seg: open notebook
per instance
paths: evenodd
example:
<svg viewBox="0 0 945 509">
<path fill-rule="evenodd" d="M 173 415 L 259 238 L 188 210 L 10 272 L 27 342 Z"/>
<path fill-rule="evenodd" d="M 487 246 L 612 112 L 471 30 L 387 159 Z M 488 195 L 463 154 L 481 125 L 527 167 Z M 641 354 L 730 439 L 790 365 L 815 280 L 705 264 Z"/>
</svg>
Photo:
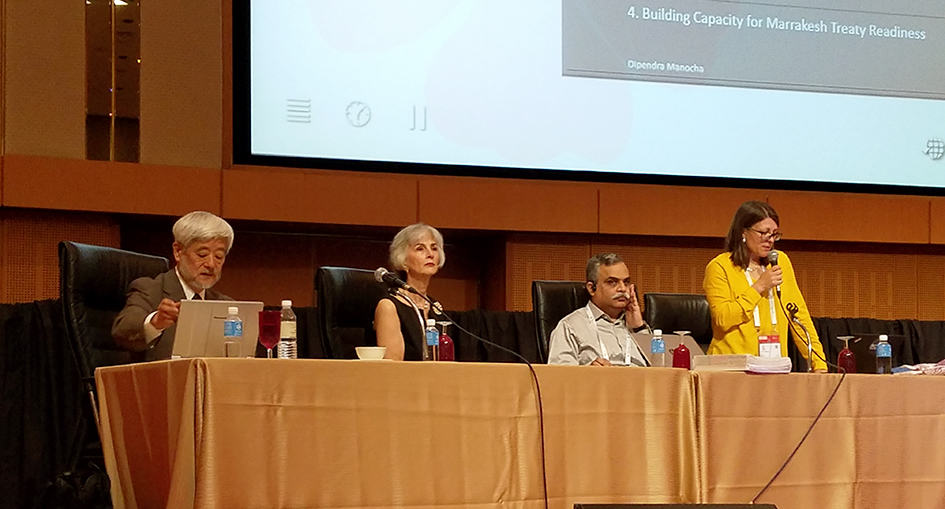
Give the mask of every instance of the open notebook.
<svg viewBox="0 0 945 509">
<path fill-rule="evenodd" d="M 237 306 L 243 325 L 243 333 L 239 356 L 243 357 L 254 356 L 258 334 L 258 323 L 259 311 L 263 310 L 263 302 L 253 301 L 188 300 L 182 300 L 175 336 L 172 358 L 211 357 L 225 357 L 223 333 L 223 323 L 227 315 L 228 307 Z"/>
</svg>

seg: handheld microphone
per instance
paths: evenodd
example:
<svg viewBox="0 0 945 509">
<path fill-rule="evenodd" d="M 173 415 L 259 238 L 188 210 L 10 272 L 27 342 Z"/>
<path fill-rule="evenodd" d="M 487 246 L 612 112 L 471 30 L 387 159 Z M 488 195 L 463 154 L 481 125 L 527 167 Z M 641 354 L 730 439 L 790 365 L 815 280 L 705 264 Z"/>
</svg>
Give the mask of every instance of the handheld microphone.
<svg viewBox="0 0 945 509">
<path fill-rule="evenodd" d="M 399 278 L 393 273 L 382 267 L 380 267 L 375 270 L 374 275 L 375 280 L 380 283 L 385 284 L 390 287 L 394 287 L 403 289 L 407 291 L 418 295 L 422 295 L 420 292 L 404 281 Z"/>
<path fill-rule="evenodd" d="M 778 260 L 779 254 L 777 250 L 772 250 L 768 255 L 767 259 L 770 265 L 774 266 L 778 266 Z M 781 296 L 781 286 L 780 284 L 776 286 L 776 292 L 779 300 Z"/>
</svg>

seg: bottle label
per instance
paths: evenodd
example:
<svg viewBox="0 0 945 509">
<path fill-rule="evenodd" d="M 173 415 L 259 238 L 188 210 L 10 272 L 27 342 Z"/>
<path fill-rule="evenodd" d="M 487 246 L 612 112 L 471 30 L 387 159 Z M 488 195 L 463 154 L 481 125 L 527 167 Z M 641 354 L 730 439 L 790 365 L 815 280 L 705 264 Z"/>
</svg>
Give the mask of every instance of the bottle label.
<svg viewBox="0 0 945 509">
<path fill-rule="evenodd" d="M 432 329 L 426 331 L 426 340 L 427 346 L 438 346 L 439 342 L 439 334 L 436 330 Z"/>
<path fill-rule="evenodd" d="M 242 337 L 243 333 L 243 326 L 242 321 L 230 320 L 225 320 L 224 323 L 224 337 Z"/>
<path fill-rule="evenodd" d="M 876 356 L 879 358 L 890 358 L 892 354 L 892 350 L 891 345 L 887 342 L 879 342 L 876 347 Z"/>
<path fill-rule="evenodd" d="M 282 321 L 280 327 L 280 338 L 287 339 L 297 339 L 297 322 Z"/>
<path fill-rule="evenodd" d="M 661 354 L 665 353 L 665 342 L 660 338 L 655 338 L 651 340 L 651 353 L 656 354 Z"/>
</svg>

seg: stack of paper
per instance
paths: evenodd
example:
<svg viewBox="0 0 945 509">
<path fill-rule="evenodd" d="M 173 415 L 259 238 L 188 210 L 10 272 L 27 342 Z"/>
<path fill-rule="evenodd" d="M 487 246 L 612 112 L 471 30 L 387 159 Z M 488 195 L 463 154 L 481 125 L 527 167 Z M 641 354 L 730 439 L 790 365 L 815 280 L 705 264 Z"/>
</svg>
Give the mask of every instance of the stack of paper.
<svg viewBox="0 0 945 509">
<path fill-rule="evenodd" d="M 745 354 L 730 354 L 728 355 L 694 356 L 692 369 L 699 371 L 744 371 L 758 373 L 789 373 L 793 365 L 789 357 L 766 358 Z"/>
<path fill-rule="evenodd" d="M 728 354 L 726 355 L 714 355 L 694 356 L 692 360 L 692 369 L 699 371 L 744 371 L 747 369 L 749 354 Z"/>
<path fill-rule="evenodd" d="M 792 363 L 790 357 L 766 358 L 755 356 L 749 356 L 746 371 L 757 373 L 791 373 Z"/>
</svg>

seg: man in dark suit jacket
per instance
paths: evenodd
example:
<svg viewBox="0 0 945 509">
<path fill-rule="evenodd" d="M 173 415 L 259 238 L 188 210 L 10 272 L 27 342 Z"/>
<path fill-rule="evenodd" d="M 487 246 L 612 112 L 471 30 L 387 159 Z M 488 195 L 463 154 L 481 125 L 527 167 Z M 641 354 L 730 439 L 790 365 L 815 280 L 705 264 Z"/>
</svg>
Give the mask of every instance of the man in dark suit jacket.
<svg viewBox="0 0 945 509">
<path fill-rule="evenodd" d="M 138 278 L 131 283 L 125 306 L 113 323 L 112 336 L 119 345 L 130 350 L 144 353 L 145 360 L 170 359 L 181 300 L 198 298 L 206 300 L 232 300 L 227 296 L 210 289 L 220 278 L 224 262 L 233 242 L 234 234 L 229 224 L 221 218 L 208 212 L 194 211 L 180 218 L 173 227 L 174 239 L 173 252 L 176 263 L 174 268 L 153 278 Z"/>
</svg>

